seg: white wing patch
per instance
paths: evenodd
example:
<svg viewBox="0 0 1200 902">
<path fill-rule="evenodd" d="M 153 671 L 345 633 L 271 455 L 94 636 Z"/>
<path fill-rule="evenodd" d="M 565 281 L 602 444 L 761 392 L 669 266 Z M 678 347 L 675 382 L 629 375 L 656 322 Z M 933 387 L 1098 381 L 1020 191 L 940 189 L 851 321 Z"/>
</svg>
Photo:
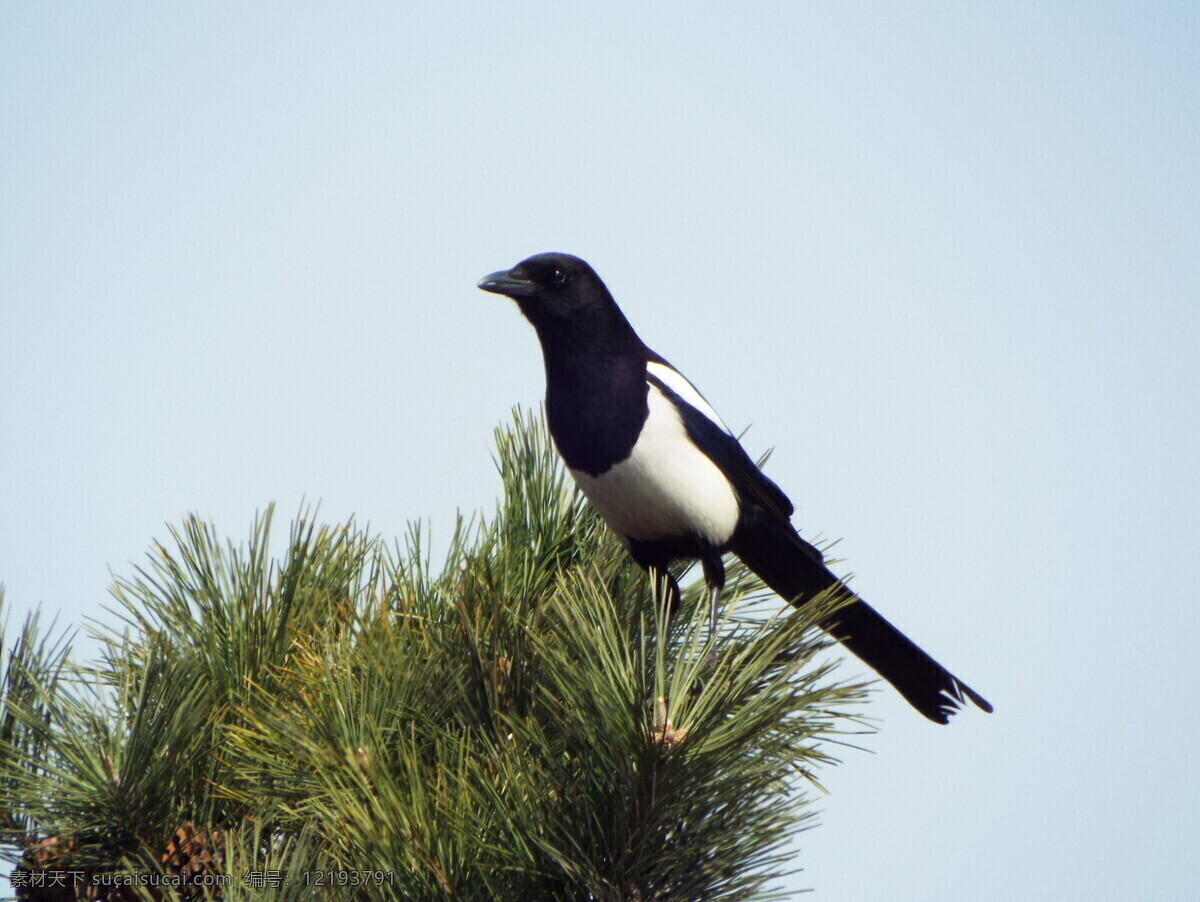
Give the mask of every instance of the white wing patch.
<svg viewBox="0 0 1200 902">
<path fill-rule="evenodd" d="M 681 374 L 669 366 L 658 362 L 647 362 L 647 369 L 648 373 L 658 378 L 681 398 L 699 411 L 728 434 L 732 435 L 732 432 L 698 390 Z"/>
<path fill-rule="evenodd" d="M 739 506 L 733 488 L 718 467 L 690 441 L 675 404 L 651 383 L 648 390 L 649 414 L 630 456 L 596 478 L 582 471 L 570 471 L 578 485 L 609 526 L 623 538 L 644 541 L 697 534 L 718 546 L 727 543 L 737 525 Z M 709 415 L 710 407 L 688 382 L 671 369 L 662 366 L 663 372 L 674 375 L 674 383 L 659 375 L 672 389 L 693 404 L 693 400 L 675 387 L 681 382 L 701 405 L 697 407 Z"/>
</svg>

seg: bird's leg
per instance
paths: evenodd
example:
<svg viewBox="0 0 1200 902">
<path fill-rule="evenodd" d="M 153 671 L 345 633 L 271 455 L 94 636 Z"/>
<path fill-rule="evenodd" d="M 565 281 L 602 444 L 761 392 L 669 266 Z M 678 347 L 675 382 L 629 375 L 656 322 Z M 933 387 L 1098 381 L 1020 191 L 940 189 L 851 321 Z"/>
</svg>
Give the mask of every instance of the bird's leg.
<svg viewBox="0 0 1200 902">
<path fill-rule="evenodd" d="M 653 599 L 657 609 L 662 609 L 664 629 L 668 628 L 671 620 L 679 605 L 681 597 L 678 583 L 665 567 L 649 567 L 652 586 Z"/>
<path fill-rule="evenodd" d="M 716 640 L 720 593 L 724 587 L 726 574 L 722 558 L 719 553 L 713 552 L 701 559 L 704 576 L 709 592 L 709 630 L 710 640 Z"/>
</svg>

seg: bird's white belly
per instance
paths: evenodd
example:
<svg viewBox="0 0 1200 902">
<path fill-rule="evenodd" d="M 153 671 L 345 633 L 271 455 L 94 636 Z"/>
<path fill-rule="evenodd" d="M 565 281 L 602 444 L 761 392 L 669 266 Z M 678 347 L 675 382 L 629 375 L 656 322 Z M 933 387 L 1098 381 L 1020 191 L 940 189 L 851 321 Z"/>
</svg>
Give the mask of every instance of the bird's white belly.
<svg viewBox="0 0 1200 902">
<path fill-rule="evenodd" d="M 732 536 L 738 520 L 738 502 L 730 484 L 714 463 L 690 442 L 675 406 L 652 385 L 648 391 L 649 415 L 630 456 L 597 477 L 571 469 L 572 476 L 601 516 L 622 538 L 642 541 L 694 535 L 721 546 Z"/>
</svg>

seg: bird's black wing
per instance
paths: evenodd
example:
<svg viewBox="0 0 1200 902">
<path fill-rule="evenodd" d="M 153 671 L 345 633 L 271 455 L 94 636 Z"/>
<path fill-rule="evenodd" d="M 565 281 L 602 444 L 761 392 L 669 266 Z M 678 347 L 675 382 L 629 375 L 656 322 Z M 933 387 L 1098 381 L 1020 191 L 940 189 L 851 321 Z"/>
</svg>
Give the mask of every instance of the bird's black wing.
<svg viewBox="0 0 1200 902">
<path fill-rule="evenodd" d="M 762 508 L 786 522 L 794 511 L 794 505 L 783 491 L 760 470 L 738 441 L 724 425 L 694 404 L 674 387 L 649 368 L 646 380 L 661 392 L 676 407 L 690 441 L 718 467 L 734 488 L 743 507 L 749 504 Z M 700 394 L 690 382 L 664 360 L 657 358 L 650 361 L 665 366 L 708 407 Z"/>
<path fill-rule="evenodd" d="M 802 538 L 789 521 L 795 508 L 782 490 L 761 471 L 730 432 L 649 370 L 646 378 L 676 406 L 690 440 L 719 468 L 737 492 L 741 509 L 739 526 L 729 549 L 786 601 L 799 605 L 819 592 L 837 587 L 849 601 L 821 626 L 889 682 L 916 708 L 930 720 L 944 725 L 967 698 L 984 711 L 993 711 L 989 703 L 932 658 L 852 591 L 826 567 L 821 552 Z M 696 390 L 684 380 L 680 388 Z"/>
<path fill-rule="evenodd" d="M 838 580 L 825 569 L 823 556 L 819 550 L 801 537 L 790 522 L 795 507 L 783 490 L 762 472 L 724 423 L 699 408 L 648 368 L 647 379 L 671 401 L 678 411 L 689 439 L 717 466 L 733 487 L 738 497 L 740 512 L 739 534 L 766 530 L 775 533 L 819 571 L 827 575 L 823 589 Z M 694 393 L 710 412 L 711 407 L 690 382 L 664 359 L 651 360 L 668 368 L 680 385 Z M 795 602 L 795 594 L 785 598 Z"/>
</svg>

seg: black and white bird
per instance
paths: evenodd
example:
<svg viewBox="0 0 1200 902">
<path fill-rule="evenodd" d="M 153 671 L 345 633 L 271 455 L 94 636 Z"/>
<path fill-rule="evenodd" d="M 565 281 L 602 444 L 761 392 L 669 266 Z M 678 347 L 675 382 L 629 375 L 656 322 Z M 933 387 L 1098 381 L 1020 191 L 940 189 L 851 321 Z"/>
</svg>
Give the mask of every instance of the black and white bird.
<svg viewBox="0 0 1200 902">
<path fill-rule="evenodd" d="M 928 719 L 944 724 L 967 699 L 989 713 L 992 707 L 853 593 L 826 567 L 822 553 L 802 538 L 790 522 L 794 507 L 784 492 L 762 473 L 727 426 L 692 383 L 640 339 L 597 274 L 585 261 L 567 254 L 545 252 L 482 278 L 477 287 L 512 298 L 537 332 L 545 361 L 547 422 L 556 447 L 582 491 L 640 566 L 665 575 L 670 563 L 699 559 L 709 591 L 713 619 L 725 576 L 722 554 L 732 553 L 784 599 L 798 605 L 818 593 L 836 586 L 853 598 L 822 626 L 881 676 Z"/>
</svg>

